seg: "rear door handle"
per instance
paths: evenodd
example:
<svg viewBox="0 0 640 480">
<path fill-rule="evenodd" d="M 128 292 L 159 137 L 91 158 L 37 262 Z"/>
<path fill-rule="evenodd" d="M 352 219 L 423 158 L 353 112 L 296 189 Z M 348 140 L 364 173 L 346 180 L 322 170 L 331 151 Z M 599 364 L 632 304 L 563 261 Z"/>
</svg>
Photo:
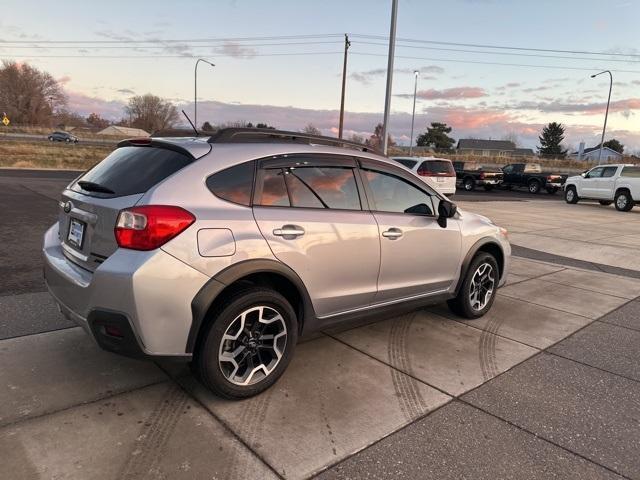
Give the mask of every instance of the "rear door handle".
<svg viewBox="0 0 640 480">
<path fill-rule="evenodd" d="M 273 235 L 278 236 L 284 237 L 285 239 L 289 238 L 293 238 L 304 235 L 305 231 L 302 227 L 295 225 L 285 225 L 278 229 L 273 229 Z"/>
<path fill-rule="evenodd" d="M 396 239 L 402 236 L 403 232 L 399 229 L 394 227 L 382 232 L 382 236 L 388 238 L 392 240 Z"/>
</svg>

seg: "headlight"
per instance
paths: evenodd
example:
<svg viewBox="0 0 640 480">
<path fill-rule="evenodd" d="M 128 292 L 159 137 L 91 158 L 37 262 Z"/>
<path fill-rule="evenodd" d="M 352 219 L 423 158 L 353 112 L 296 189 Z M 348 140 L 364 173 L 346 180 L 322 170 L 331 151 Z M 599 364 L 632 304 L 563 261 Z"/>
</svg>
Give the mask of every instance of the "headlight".
<svg viewBox="0 0 640 480">
<path fill-rule="evenodd" d="M 502 227 L 498 227 L 500 234 L 503 236 L 507 239 L 509 238 L 508 231 L 506 228 Z"/>
</svg>

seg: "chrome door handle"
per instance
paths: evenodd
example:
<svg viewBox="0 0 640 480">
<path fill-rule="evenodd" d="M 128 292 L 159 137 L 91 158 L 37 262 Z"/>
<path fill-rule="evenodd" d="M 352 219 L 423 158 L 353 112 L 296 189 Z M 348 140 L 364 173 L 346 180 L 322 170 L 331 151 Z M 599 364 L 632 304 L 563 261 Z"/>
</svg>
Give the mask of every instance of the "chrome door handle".
<svg viewBox="0 0 640 480">
<path fill-rule="evenodd" d="M 304 235 L 305 231 L 303 228 L 296 225 L 285 225 L 279 229 L 273 229 L 273 235 L 277 236 L 288 237 L 296 237 Z"/>
<path fill-rule="evenodd" d="M 382 231 L 382 236 L 390 239 L 393 240 L 402 236 L 403 234 L 401 230 L 397 228 L 390 228 L 390 229 L 383 232 Z"/>
</svg>

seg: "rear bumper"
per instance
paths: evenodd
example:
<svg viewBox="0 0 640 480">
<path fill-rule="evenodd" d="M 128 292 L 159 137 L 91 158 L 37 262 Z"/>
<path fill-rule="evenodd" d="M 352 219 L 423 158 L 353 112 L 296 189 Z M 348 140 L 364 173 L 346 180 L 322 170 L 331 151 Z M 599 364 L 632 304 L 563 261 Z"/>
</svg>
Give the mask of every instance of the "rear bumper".
<svg viewBox="0 0 640 480">
<path fill-rule="evenodd" d="M 191 300 L 209 278 L 161 250 L 147 252 L 119 249 L 92 272 L 75 265 L 65 257 L 58 236 L 58 225 L 54 224 L 45 234 L 43 249 L 45 282 L 49 291 L 58 304 L 62 313 L 89 333 L 103 349 L 131 356 L 189 356 L 186 352 L 187 339 L 192 319 Z M 105 330 L 108 320 L 123 333 L 121 338 L 105 338 Z"/>
</svg>

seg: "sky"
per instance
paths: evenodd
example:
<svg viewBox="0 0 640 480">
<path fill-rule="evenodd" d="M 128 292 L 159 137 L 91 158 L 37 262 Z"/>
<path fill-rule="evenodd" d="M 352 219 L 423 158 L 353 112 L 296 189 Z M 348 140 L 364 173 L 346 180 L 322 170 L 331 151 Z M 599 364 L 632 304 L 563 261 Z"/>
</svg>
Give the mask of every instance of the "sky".
<svg viewBox="0 0 640 480">
<path fill-rule="evenodd" d="M 55 1 L 55 8 L 44 10 L 41 2 L 0 0 L 0 59 L 26 62 L 50 73 L 64 85 L 71 109 L 84 114 L 95 112 L 113 120 L 120 119 L 129 96 L 150 93 L 169 99 L 193 116 L 194 62 L 200 56 L 215 64 L 214 68 L 200 62 L 198 69 L 198 122 L 262 121 L 284 129 L 300 130 L 310 122 L 330 136 L 337 134 L 345 32 L 350 34 L 344 132 L 368 135 L 383 118 L 391 0 L 345 1 L 172 1 Z M 574 149 L 582 140 L 590 147 L 599 144 L 609 86 L 608 75 L 589 76 L 605 69 L 613 71 L 613 86 L 606 138 L 619 138 L 631 152 L 640 152 L 640 0 L 579 1 L 461 0 L 435 1 L 399 0 L 390 131 L 397 143 L 408 144 L 410 137 L 415 71 L 419 69 L 415 135 L 424 131 L 429 122 L 440 121 L 451 125 L 453 138 L 515 139 L 521 147 L 537 147 L 541 126 L 554 120 L 566 125 L 566 145 Z"/>
</svg>

